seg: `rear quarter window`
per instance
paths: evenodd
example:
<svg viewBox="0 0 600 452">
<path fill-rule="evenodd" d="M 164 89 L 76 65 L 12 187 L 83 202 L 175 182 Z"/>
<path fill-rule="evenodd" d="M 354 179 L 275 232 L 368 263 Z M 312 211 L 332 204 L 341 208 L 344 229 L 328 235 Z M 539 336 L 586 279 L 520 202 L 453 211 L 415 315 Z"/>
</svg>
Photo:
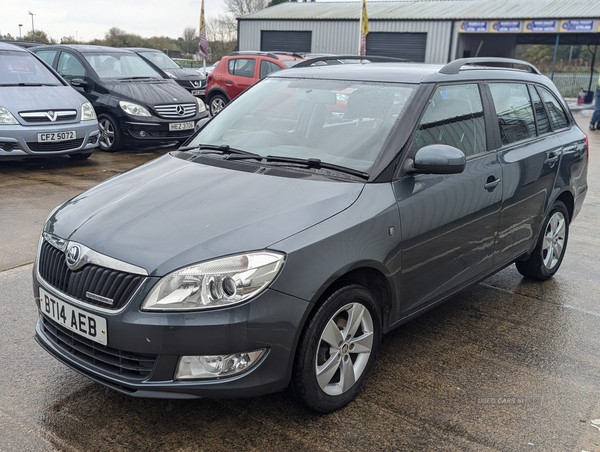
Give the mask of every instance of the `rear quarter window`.
<svg viewBox="0 0 600 452">
<path fill-rule="evenodd" d="M 569 123 L 567 116 L 560 103 L 552 93 L 545 88 L 539 87 L 541 94 L 543 100 L 550 115 L 550 119 L 554 130 L 556 130 L 568 127 Z"/>
</svg>

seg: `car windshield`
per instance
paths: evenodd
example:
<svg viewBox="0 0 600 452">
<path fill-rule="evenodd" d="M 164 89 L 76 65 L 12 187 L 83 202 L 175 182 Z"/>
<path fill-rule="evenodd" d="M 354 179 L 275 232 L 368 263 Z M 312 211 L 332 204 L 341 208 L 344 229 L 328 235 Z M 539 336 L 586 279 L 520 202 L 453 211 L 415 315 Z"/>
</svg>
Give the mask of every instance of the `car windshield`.
<svg viewBox="0 0 600 452">
<path fill-rule="evenodd" d="M 124 79 L 131 78 L 162 78 L 162 76 L 144 60 L 135 53 L 96 53 L 83 55 L 101 79 L 109 79 L 120 78 Z"/>
<path fill-rule="evenodd" d="M 6 50 L 0 51 L 0 86 L 35 85 L 63 86 L 59 79 L 39 61 L 36 57 L 29 53 L 25 52 Z"/>
<path fill-rule="evenodd" d="M 270 78 L 259 83 L 239 97 L 232 106 L 223 110 L 192 140 L 191 146 L 209 145 L 224 146 L 264 156 L 274 156 L 304 159 L 314 159 L 364 172 L 369 172 L 394 124 L 403 113 L 406 105 L 414 90 L 414 86 L 400 84 L 308 79 Z"/>
<path fill-rule="evenodd" d="M 166 55 L 160 52 L 154 52 L 148 51 L 150 52 L 139 52 L 143 57 L 150 61 L 154 64 L 161 69 L 180 69 L 179 65 L 172 60 Z"/>
</svg>

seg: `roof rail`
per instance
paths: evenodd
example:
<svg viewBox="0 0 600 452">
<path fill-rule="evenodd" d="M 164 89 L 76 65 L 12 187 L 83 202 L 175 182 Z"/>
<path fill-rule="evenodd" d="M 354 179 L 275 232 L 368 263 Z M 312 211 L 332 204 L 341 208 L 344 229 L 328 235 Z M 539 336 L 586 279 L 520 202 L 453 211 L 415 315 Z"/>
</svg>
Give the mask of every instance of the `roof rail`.
<svg viewBox="0 0 600 452">
<path fill-rule="evenodd" d="M 525 61 L 515 59 L 495 57 L 474 57 L 472 58 L 465 58 L 452 61 L 445 65 L 439 72 L 443 74 L 452 75 L 458 74 L 463 66 L 468 65 L 482 65 L 486 63 L 504 64 L 507 65 L 511 64 L 514 65 L 516 64 L 524 66 L 532 73 L 541 75 L 540 71 L 533 65 Z"/>
<path fill-rule="evenodd" d="M 231 53 L 230 52 L 229 56 L 244 55 L 258 55 L 270 57 L 270 58 L 279 59 L 275 53 L 259 51 L 235 51 Z"/>
<path fill-rule="evenodd" d="M 304 56 L 295 52 L 279 51 L 271 51 L 271 53 L 273 53 L 277 55 L 283 55 L 292 56 L 298 58 L 304 58 Z"/>
<path fill-rule="evenodd" d="M 320 65 L 327 65 L 327 61 L 340 61 L 336 64 L 342 64 L 341 60 L 366 60 L 370 62 L 410 62 L 410 60 L 399 58 L 383 56 L 367 55 L 328 55 L 305 60 L 293 66 L 294 68 L 307 67 L 315 65 L 320 66 L 316 63 L 323 63 Z"/>
</svg>

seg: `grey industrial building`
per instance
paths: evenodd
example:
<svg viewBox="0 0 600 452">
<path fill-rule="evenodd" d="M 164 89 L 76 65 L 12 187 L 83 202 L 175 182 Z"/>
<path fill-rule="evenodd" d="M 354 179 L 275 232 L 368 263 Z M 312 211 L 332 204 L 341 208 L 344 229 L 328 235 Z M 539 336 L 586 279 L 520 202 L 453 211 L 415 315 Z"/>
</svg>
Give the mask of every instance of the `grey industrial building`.
<svg viewBox="0 0 600 452">
<path fill-rule="evenodd" d="M 370 32 L 367 36 L 367 54 L 405 58 L 416 62 L 445 63 L 458 57 L 481 56 L 514 57 L 516 44 L 589 44 L 596 45 L 600 43 L 600 0 L 529 0 L 431 1 L 368 1 L 367 7 Z M 238 18 L 238 50 L 287 51 L 338 54 L 358 54 L 361 1 L 348 2 L 292 2 L 284 3 Z"/>
</svg>

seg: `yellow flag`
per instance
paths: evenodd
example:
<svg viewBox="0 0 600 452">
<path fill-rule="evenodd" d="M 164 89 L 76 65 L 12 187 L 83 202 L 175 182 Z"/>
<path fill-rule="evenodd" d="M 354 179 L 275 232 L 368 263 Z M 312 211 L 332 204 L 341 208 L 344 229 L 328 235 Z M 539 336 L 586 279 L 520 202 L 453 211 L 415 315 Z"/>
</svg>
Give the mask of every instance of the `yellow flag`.
<svg viewBox="0 0 600 452">
<path fill-rule="evenodd" d="M 366 0 L 363 0 L 362 13 L 362 30 L 361 28 L 362 35 L 366 36 L 369 32 L 369 28 L 368 21 L 367 13 Z"/>
</svg>

